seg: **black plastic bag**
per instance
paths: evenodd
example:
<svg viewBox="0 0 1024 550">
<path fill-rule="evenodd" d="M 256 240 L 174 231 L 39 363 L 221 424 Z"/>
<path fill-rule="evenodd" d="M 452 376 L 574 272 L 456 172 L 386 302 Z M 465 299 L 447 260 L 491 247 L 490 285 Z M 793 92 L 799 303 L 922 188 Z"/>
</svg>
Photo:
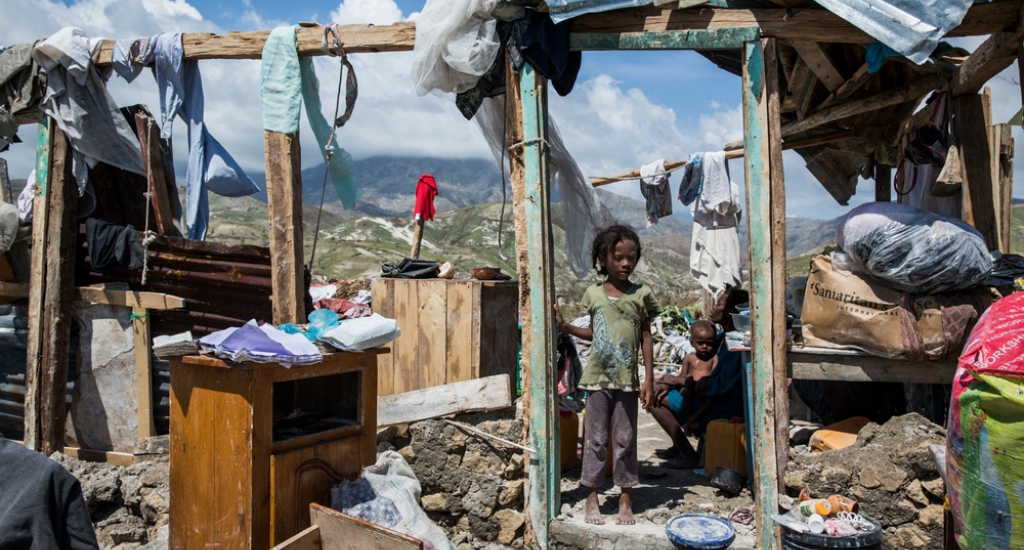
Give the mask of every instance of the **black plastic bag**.
<svg viewBox="0 0 1024 550">
<path fill-rule="evenodd" d="M 392 278 L 421 279 L 437 278 L 440 267 L 439 262 L 419 259 L 406 258 L 397 264 L 389 262 L 382 265 L 382 277 Z"/>
</svg>

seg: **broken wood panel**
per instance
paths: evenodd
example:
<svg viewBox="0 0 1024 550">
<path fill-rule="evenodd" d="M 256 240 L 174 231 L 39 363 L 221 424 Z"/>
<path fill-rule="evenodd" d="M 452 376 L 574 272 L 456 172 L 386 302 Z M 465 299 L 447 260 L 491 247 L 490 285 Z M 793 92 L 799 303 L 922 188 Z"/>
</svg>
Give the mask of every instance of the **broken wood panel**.
<svg viewBox="0 0 1024 550">
<path fill-rule="evenodd" d="M 844 79 L 832 63 L 828 55 L 817 42 L 795 41 L 791 43 L 799 55 L 805 62 L 812 71 L 831 93 L 835 92 L 844 84 Z"/>
<path fill-rule="evenodd" d="M 984 97 L 976 94 L 968 96 L 962 96 L 954 98 L 954 132 L 957 137 L 962 162 L 963 184 L 966 190 L 965 199 L 969 200 L 969 216 L 964 219 L 970 223 L 982 234 L 990 251 L 999 249 L 998 229 L 995 217 L 995 206 L 993 198 L 992 160 L 989 128 L 986 125 Z"/>
<path fill-rule="evenodd" d="M 372 305 L 373 311 L 387 318 L 395 319 L 394 296 L 394 279 L 378 277 L 371 278 Z M 377 396 L 390 395 L 394 392 L 394 358 L 396 354 L 397 342 L 391 343 L 392 353 L 379 355 L 377 359 L 378 379 Z"/>
<path fill-rule="evenodd" d="M 315 525 L 313 525 L 282 542 L 274 546 L 272 550 L 322 550 L 322 544 L 319 527 Z"/>
<path fill-rule="evenodd" d="M 480 322 L 483 329 L 479 333 L 479 346 L 480 360 L 477 377 L 484 377 L 496 375 L 507 375 L 511 384 L 514 384 L 516 374 L 517 332 L 517 319 L 518 285 L 508 284 L 482 285 L 480 304 Z M 510 386 L 510 392 L 515 387 Z"/>
<path fill-rule="evenodd" d="M 180 236 L 177 228 L 174 224 L 174 217 L 168 192 L 168 184 L 163 155 L 159 142 L 159 130 L 153 119 L 144 112 L 136 112 L 135 117 L 137 134 L 140 145 L 142 157 L 145 168 L 149 195 L 149 207 L 152 211 L 154 225 L 157 233 L 161 235 Z"/>
<path fill-rule="evenodd" d="M 33 208 L 31 258 L 31 275 L 29 291 L 27 347 L 26 356 L 26 392 L 24 406 L 24 437 L 26 447 L 40 451 L 40 407 L 43 394 L 41 358 L 42 354 L 44 321 L 43 306 L 46 287 L 46 247 L 49 195 L 47 191 L 53 146 L 54 120 L 40 114 L 36 153 L 36 187 Z"/>
<path fill-rule="evenodd" d="M 1016 28 L 1009 32 L 994 33 L 981 44 L 975 50 L 965 61 L 955 69 L 951 83 L 951 91 L 954 96 L 973 94 L 978 93 L 986 82 L 1011 65 L 1016 58 L 1024 35 L 1024 4 L 1014 19 L 1016 23 Z"/>
<path fill-rule="evenodd" d="M 785 297 L 776 296 L 772 268 L 782 261 L 784 274 L 784 259 L 773 258 L 772 194 L 775 189 L 771 165 L 773 158 L 769 111 L 770 93 L 775 85 L 766 82 L 764 46 L 759 40 L 746 44 L 743 50 L 743 98 L 747 196 L 748 232 L 750 236 L 750 266 L 757 266 L 751 271 L 752 359 L 752 375 L 747 383 L 752 413 L 753 473 L 759 546 L 767 550 L 775 548 L 777 543 L 771 515 L 777 513 L 778 468 L 776 455 L 775 374 L 776 347 L 772 343 L 780 336 L 775 333 L 776 316 L 782 317 L 783 311 L 775 311 L 776 304 Z"/>
<path fill-rule="evenodd" d="M 809 130 L 819 126 L 860 114 L 900 104 L 918 100 L 928 93 L 943 86 L 948 80 L 948 75 L 936 74 L 924 77 L 903 86 L 860 99 L 826 108 L 811 114 L 803 119 L 783 125 L 781 129 L 783 137 Z"/>
<path fill-rule="evenodd" d="M 404 280 L 396 280 L 394 286 L 395 317 L 402 335 L 410 335 L 406 338 L 401 337 L 392 342 L 394 360 L 394 372 L 393 393 L 402 393 L 419 388 L 419 376 L 417 371 L 425 366 L 418 363 L 418 358 L 417 348 L 418 344 L 419 306 L 418 291 L 416 281 Z"/>
<path fill-rule="evenodd" d="M 303 267 L 303 240 L 301 190 L 301 157 L 298 133 L 286 134 L 265 130 L 266 180 L 268 199 L 270 245 L 272 269 L 273 321 L 275 325 L 290 323 L 306 323 L 304 274 Z"/>
<path fill-rule="evenodd" d="M 873 75 L 869 73 L 867 64 L 865 63 L 847 80 L 818 106 L 815 108 L 818 110 L 825 108 L 836 102 L 845 100 L 852 95 L 864 85 Z"/>
<path fill-rule="evenodd" d="M 311 522 L 320 527 L 323 549 L 328 550 L 422 550 L 423 542 L 415 538 L 320 505 L 311 504 L 309 511 Z"/>
<path fill-rule="evenodd" d="M 149 313 L 146 309 L 133 308 L 132 318 L 134 341 L 134 352 L 135 375 L 138 408 L 137 413 L 138 438 L 143 439 L 152 437 L 157 435 L 153 410 L 152 369 L 152 346 Z"/>
<path fill-rule="evenodd" d="M 448 317 L 447 290 L 447 280 L 437 279 L 435 280 L 422 280 L 413 282 L 417 287 L 419 313 L 418 314 L 417 335 L 418 341 L 416 370 L 419 380 L 415 388 L 426 388 L 446 384 L 447 337 L 448 333 L 446 324 Z"/>
<path fill-rule="evenodd" d="M 789 74 L 787 81 L 787 93 L 781 105 L 781 112 L 797 112 L 805 102 L 804 97 L 810 81 L 815 77 L 806 63 L 802 58 L 796 56 L 793 68 Z"/>
<path fill-rule="evenodd" d="M 482 378 L 456 382 L 377 398 L 377 427 L 381 427 L 408 423 L 460 413 L 481 411 L 496 410 L 511 406 L 512 400 L 508 375 L 504 374 Z"/>
<path fill-rule="evenodd" d="M 474 319 L 479 313 L 479 308 L 473 299 L 473 290 L 472 283 L 464 282 L 452 282 L 445 285 L 447 294 L 447 322 L 445 370 L 445 383 L 451 383 L 472 378 L 475 371 L 474 366 L 474 351 L 479 354 L 478 348 L 474 347 L 471 335 L 478 334 L 474 327 Z"/>
<path fill-rule="evenodd" d="M 66 397 L 67 374 L 71 328 L 73 321 L 74 262 L 77 233 L 68 229 L 76 226 L 78 195 L 77 183 L 73 174 L 70 141 L 62 131 L 56 131 L 53 137 L 53 155 L 48 188 L 48 219 L 45 245 L 46 281 L 46 292 L 43 298 L 42 333 L 42 345 L 38 373 L 40 377 L 40 398 L 38 402 L 39 451 L 46 455 L 62 450 L 64 446 L 67 410 Z"/>
<path fill-rule="evenodd" d="M 956 361 L 932 362 L 921 362 L 898 360 L 890 360 L 878 357 L 858 355 L 851 356 L 797 352 L 789 354 L 788 365 L 792 379 L 801 379 L 858 382 L 884 382 L 948 384 L 953 378 L 957 366 Z"/>
</svg>

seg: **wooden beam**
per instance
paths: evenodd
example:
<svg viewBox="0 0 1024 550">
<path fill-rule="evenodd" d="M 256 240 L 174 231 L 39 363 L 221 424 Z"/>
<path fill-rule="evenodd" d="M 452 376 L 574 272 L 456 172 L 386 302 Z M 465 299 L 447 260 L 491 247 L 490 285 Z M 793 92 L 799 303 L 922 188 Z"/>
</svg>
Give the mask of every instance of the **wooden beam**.
<svg viewBox="0 0 1024 550">
<path fill-rule="evenodd" d="M 303 261 L 303 223 L 301 197 L 302 188 L 300 143 L 298 133 L 293 134 L 265 131 L 266 180 L 268 201 L 273 303 L 273 321 L 275 325 L 290 323 L 302 324 L 306 322 Z"/>
<path fill-rule="evenodd" d="M 782 395 L 776 395 L 776 365 L 785 365 L 785 255 L 785 214 L 781 156 L 776 49 L 772 40 L 749 42 L 743 49 L 743 97 L 748 223 L 751 273 L 752 307 L 752 373 L 748 381 L 749 408 L 752 412 L 753 470 L 758 546 L 766 550 L 774 549 L 779 545 L 771 517 L 778 512 L 779 461 L 777 451 L 777 406 L 785 400 Z"/>
<path fill-rule="evenodd" d="M 111 451 L 100 451 L 87 449 L 83 449 L 76 447 L 64 447 L 62 452 L 67 456 L 85 461 L 94 462 L 106 463 L 117 466 L 127 467 L 134 465 L 134 455 L 130 453 L 117 452 Z"/>
<path fill-rule="evenodd" d="M 782 143 L 782 149 L 787 150 L 798 149 L 823 145 L 846 139 L 855 137 L 857 133 L 853 130 L 844 130 L 840 131 L 798 139 L 789 140 Z M 728 151 L 743 150 L 744 139 L 727 142 L 722 150 Z"/>
<path fill-rule="evenodd" d="M 574 33 L 570 35 L 570 49 L 577 51 L 651 50 L 727 50 L 739 48 L 745 41 L 758 38 L 759 34 L 757 28 L 688 29 L 616 33 Z"/>
<path fill-rule="evenodd" d="M 918 100 L 928 93 L 943 86 L 948 81 L 949 75 L 936 74 L 920 78 L 906 85 L 879 93 L 868 97 L 829 107 L 813 113 L 803 119 L 783 125 L 781 130 L 783 137 L 807 131 L 817 127 L 863 113 L 869 112 L 899 104 Z"/>
<path fill-rule="evenodd" d="M 1015 15 L 1016 27 L 1013 31 L 995 33 L 988 37 L 954 72 L 951 84 L 951 91 L 954 96 L 973 94 L 978 93 L 989 80 L 1011 65 L 1017 58 L 1018 51 L 1024 38 L 1024 5 L 1021 5 L 1021 10 Z"/>
<path fill-rule="evenodd" d="M 822 109 L 836 102 L 845 100 L 863 86 L 872 75 L 868 73 L 868 65 L 865 63 L 846 81 L 817 107 L 816 110 Z"/>
<path fill-rule="evenodd" d="M 168 184 L 163 155 L 160 145 L 159 130 L 153 118 L 143 112 L 135 113 L 136 128 L 145 167 L 150 198 L 148 208 L 152 208 L 153 220 L 153 226 L 158 234 L 169 236 L 180 236 L 178 229 L 174 224 L 174 217 L 168 193 Z"/>
<path fill-rule="evenodd" d="M 936 362 L 919 362 L 895 360 L 859 355 L 851 356 L 811 353 L 790 353 L 788 364 L 792 379 L 801 379 L 858 382 L 883 382 L 948 384 L 956 371 L 956 361 Z"/>
<path fill-rule="evenodd" d="M 994 159 L 998 164 L 998 181 L 999 196 L 997 204 L 1001 213 L 1000 222 L 1000 251 L 1005 254 L 1011 253 L 1013 207 L 1012 203 L 1014 166 L 1013 167 L 1014 147 L 1015 142 L 1011 131 L 1012 127 L 1008 124 L 1000 124 L 995 126 L 993 133 L 997 140 L 996 159 Z"/>
<path fill-rule="evenodd" d="M 9 177 L 7 161 L 4 159 L 0 158 L 0 202 L 12 204 L 16 203 L 14 198 Z"/>
<path fill-rule="evenodd" d="M 46 290 L 43 300 L 42 352 L 39 368 L 41 394 L 38 401 L 39 451 L 48 456 L 64 448 L 66 417 L 66 397 L 71 328 L 73 321 L 74 263 L 77 234 L 72 228 L 76 228 L 78 189 L 73 173 L 70 141 L 62 131 L 55 131 L 53 138 L 53 159 L 48 188 L 49 201 L 46 248 Z"/>
<path fill-rule="evenodd" d="M 74 292 L 74 301 L 82 303 L 99 304 L 158 310 L 176 309 L 184 307 L 185 299 L 176 296 L 154 292 L 109 289 L 94 287 L 77 287 Z M 0 296 L 15 298 L 25 298 L 31 296 L 30 285 L 26 283 L 0 282 Z"/>
<path fill-rule="evenodd" d="M 208 33 L 182 33 L 183 59 L 188 60 L 219 59 L 260 59 L 266 41 L 270 34 L 269 30 L 235 32 L 219 35 Z M 395 52 L 412 50 L 415 42 L 415 24 L 409 21 L 380 26 L 370 24 L 348 25 L 338 25 L 338 31 L 347 53 Z M 323 27 L 299 28 L 296 33 L 298 56 L 314 56 L 325 55 L 321 49 Z M 100 66 L 110 65 L 115 40 L 104 40 L 93 60 Z"/>
<path fill-rule="evenodd" d="M 843 85 L 844 81 L 843 77 L 835 68 L 830 59 L 817 42 L 797 41 L 793 41 L 792 45 L 799 55 L 805 62 L 812 71 L 831 93 L 835 92 Z"/>
<path fill-rule="evenodd" d="M 315 548 L 327 550 L 422 550 L 423 542 L 416 538 L 390 529 L 315 503 L 310 503 L 310 522 L 319 528 L 322 543 Z"/>
<path fill-rule="evenodd" d="M 982 234 L 989 250 L 999 250 L 999 243 L 993 196 L 992 165 L 990 130 L 986 123 L 984 98 L 981 94 L 954 97 L 954 132 L 957 138 L 961 155 L 965 198 L 969 205 L 965 221 L 972 225 Z"/>
<path fill-rule="evenodd" d="M 153 412 L 152 387 L 152 369 L 151 360 L 152 344 L 148 310 L 141 308 L 133 308 L 132 318 L 134 341 L 134 357 L 137 405 L 138 438 L 142 439 L 157 436 Z"/>
<path fill-rule="evenodd" d="M 461 413 L 502 409 L 511 406 L 510 380 L 507 374 L 493 376 L 441 385 L 377 398 L 377 428 L 400 424 L 404 424 Z"/>
<path fill-rule="evenodd" d="M 55 124 L 51 118 L 44 116 L 39 121 L 36 155 L 36 187 L 33 207 L 30 286 L 28 300 L 28 327 L 26 361 L 26 389 L 24 407 L 24 428 L 25 446 L 34 450 L 41 450 L 41 405 L 44 389 L 42 377 L 43 373 L 41 363 L 45 323 L 43 316 L 46 281 L 46 247 L 49 198 L 48 187 L 53 153 L 53 136 Z"/>
</svg>

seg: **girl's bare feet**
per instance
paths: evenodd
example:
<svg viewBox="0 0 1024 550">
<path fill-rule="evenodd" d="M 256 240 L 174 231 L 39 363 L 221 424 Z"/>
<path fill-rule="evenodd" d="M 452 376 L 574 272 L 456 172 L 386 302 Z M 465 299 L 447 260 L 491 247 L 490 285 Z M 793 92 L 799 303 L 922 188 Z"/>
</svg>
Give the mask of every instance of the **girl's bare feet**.
<svg viewBox="0 0 1024 550">
<path fill-rule="evenodd" d="M 602 525 L 605 523 L 603 517 L 600 512 L 597 492 L 597 488 L 591 488 L 585 503 L 585 520 L 587 524 Z"/>
<path fill-rule="evenodd" d="M 622 488 L 622 494 L 620 498 L 618 518 L 616 520 L 616 524 L 621 525 L 634 525 L 636 522 L 632 512 L 631 488 Z"/>
<path fill-rule="evenodd" d="M 666 449 L 658 449 L 654 451 L 654 456 L 661 459 L 670 459 L 678 457 L 681 454 L 677 447 L 673 446 Z"/>
</svg>

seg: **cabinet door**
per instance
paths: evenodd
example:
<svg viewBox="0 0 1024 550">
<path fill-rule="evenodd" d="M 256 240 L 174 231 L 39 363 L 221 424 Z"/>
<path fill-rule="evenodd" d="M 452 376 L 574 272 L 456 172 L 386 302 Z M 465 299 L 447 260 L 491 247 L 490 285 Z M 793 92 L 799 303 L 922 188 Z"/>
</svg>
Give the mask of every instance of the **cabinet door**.
<svg viewBox="0 0 1024 550">
<path fill-rule="evenodd" d="M 310 526 L 309 504 L 313 502 L 330 505 L 330 488 L 345 479 L 352 479 L 358 476 L 361 470 L 362 445 L 369 445 L 364 435 L 338 440 L 295 451 L 272 455 L 271 460 L 271 536 L 272 544 L 279 544 L 291 536 Z"/>
</svg>

